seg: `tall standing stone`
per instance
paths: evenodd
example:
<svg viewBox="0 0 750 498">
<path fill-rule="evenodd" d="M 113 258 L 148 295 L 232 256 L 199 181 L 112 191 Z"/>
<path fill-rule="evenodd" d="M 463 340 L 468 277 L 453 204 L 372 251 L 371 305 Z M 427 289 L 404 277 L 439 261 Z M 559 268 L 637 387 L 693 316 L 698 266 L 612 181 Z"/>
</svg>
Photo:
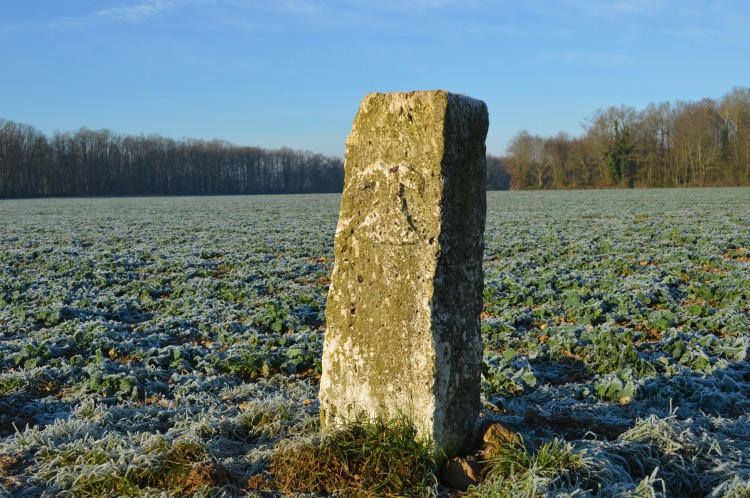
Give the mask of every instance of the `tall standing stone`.
<svg viewBox="0 0 750 498">
<path fill-rule="evenodd" d="M 485 143 L 489 116 L 484 102 L 443 91 L 368 94 L 362 101 L 347 141 L 344 189 L 335 240 L 335 262 L 326 310 L 327 331 L 325 338 L 320 389 L 321 420 L 324 426 L 364 417 L 394 418 L 404 414 L 413 419 L 419 433 L 434 440 L 436 448 L 450 455 L 460 450 L 470 439 L 479 410 L 482 345 L 480 330 L 483 282 L 482 261 L 486 204 L 485 191 L 486 174 Z"/>
</svg>

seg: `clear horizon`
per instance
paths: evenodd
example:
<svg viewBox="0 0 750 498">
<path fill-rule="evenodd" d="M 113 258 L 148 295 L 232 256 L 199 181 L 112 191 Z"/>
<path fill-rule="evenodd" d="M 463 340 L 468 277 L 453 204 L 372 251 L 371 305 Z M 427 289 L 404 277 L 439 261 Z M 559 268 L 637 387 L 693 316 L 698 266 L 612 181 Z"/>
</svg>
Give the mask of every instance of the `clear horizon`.
<svg viewBox="0 0 750 498">
<path fill-rule="evenodd" d="M 283 146 L 343 157 L 345 139 L 362 96 L 370 92 L 442 88 L 484 100 L 490 109 L 489 154 L 503 155 L 508 141 L 523 128 L 534 134 L 582 133 L 581 123 L 597 108 L 625 105 L 640 109 L 652 102 L 719 98 L 734 87 L 750 85 L 748 26 L 750 7 L 746 2 L 648 1 L 637 0 L 600 2 L 534 0 L 517 6 L 510 2 L 430 0 L 381 2 L 293 0 L 273 2 L 230 0 L 164 0 L 108 1 L 74 0 L 67 2 L 9 0 L 4 6 L 0 27 L 2 77 L 0 81 L 0 117 L 29 124 L 45 132 L 107 128 L 117 133 L 227 140 L 234 143 L 274 149 Z"/>
</svg>

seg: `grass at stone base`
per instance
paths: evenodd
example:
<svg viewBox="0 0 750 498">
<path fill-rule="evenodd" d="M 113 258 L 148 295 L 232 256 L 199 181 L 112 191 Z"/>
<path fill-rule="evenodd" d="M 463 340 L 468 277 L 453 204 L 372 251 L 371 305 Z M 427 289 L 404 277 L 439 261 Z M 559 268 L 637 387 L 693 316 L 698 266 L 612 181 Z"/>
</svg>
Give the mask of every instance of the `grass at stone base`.
<svg viewBox="0 0 750 498">
<path fill-rule="evenodd" d="M 406 417 L 388 421 L 357 421 L 347 425 L 331 429 L 315 439 L 282 447 L 271 459 L 270 470 L 274 477 L 274 483 L 280 490 L 288 492 L 336 493 L 342 496 L 427 496 L 431 486 L 435 484 L 435 464 L 430 443 L 417 438 L 413 425 Z"/>
<path fill-rule="evenodd" d="M 282 443 L 271 458 L 269 469 L 274 480 L 258 480 L 268 489 L 291 493 L 321 493 L 342 496 L 434 496 L 437 490 L 437 464 L 430 442 L 417 439 L 413 425 L 406 417 L 387 421 L 380 420 L 358 421 L 331 429 L 311 438 Z M 478 455 L 485 465 L 481 483 L 469 489 L 463 496 L 482 498 L 498 497 L 531 498 L 538 496 L 577 496 L 576 491 L 607 479 L 597 475 L 601 462 L 589 456 L 586 449 L 556 438 L 530 447 L 518 433 L 516 439 L 488 447 Z M 619 496 L 662 496 L 655 492 L 655 474 L 634 483 Z M 638 433 L 628 434 L 632 439 L 639 439 L 644 427 L 638 426 Z"/>
</svg>

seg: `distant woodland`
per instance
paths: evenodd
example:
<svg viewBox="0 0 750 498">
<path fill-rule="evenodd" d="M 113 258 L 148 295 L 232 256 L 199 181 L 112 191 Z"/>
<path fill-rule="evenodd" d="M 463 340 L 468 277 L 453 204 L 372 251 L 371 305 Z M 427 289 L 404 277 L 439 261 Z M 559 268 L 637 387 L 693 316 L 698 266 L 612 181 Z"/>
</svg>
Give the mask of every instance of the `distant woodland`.
<svg viewBox="0 0 750 498">
<path fill-rule="evenodd" d="M 512 189 L 627 187 L 665 187 L 750 185 L 750 88 L 736 88 L 718 100 L 705 98 L 701 101 L 651 104 L 640 111 L 624 106 L 595 111 L 586 122 L 583 136 L 572 137 L 563 132 L 548 138 L 522 131 L 513 138 L 508 147 L 505 165 Z"/>
<path fill-rule="evenodd" d="M 285 148 L 274 150 L 234 145 L 220 140 L 175 140 L 157 135 L 135 136 L 83 128 L 76 132 L 56 132 L 50 137 L 30 126 L 0 119 L 0 197 L 103 195 L 177 195 L 341 192 L 343 184 L 343 163 L 341 159 Z M 488 189 L 549 189 L 713 186 L 750 185 L 750 88 L 738 87 L 718 100 L 651 104 L 641 110 L 625 106 L 597 110 L 587 119 L 582 136 L 573 137 L 563 132 L 551 137 L 542 137 L 523 130 L 510 141 L 505 157 L 488 156 Z"/>
<path fill-rule="evenodd" d="M 94 131 L 84 128 L 74 133 L 56 133 L 50 137 L 27 125 L 0 120 L 0 197 L 106 195 L 166 195 L 312 193 L 341 191 L 343 183 L 343 162 L 338 158 L 284 148 L 277 150 L 238 146 L 219 140 L 175 140 L 156 135 L 144 136 L 121 135 L 105 130 Z"/>
</svg>

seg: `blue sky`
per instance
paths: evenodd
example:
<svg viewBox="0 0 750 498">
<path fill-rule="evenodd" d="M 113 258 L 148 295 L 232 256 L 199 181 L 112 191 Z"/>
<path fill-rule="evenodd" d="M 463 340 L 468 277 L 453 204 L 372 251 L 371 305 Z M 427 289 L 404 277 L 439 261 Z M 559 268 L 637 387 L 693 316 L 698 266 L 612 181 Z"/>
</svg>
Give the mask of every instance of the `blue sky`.
<svg viewBox="0 0 750 498">
<path fill-rule="evenodd" d="M 578 135 L 583 121 L 596 108 L 623 104 L 640 108 L 651 102 L 719 97 L 735 86 L 750 86 L 750 1 L 634 0 L 606 1 L 373 0 L 329 1 L 319 0 L 2 0 L 0 18 L 0 117 L 34 125 L 42 131 L 106 128 L 123 133 L 157 133 L 171 137 L 221 138 L 240 144 L 273 148 L 285 146 L 343 156 L 345 139 L 361 97 L 369 92 L 443 88 L 482 99 L 489 105 L 491 125 L 486 145 L 490 153 L 502 154 L 510 138 L 522 128 L 545 136 L 562 130 Z"/>
</svg>

